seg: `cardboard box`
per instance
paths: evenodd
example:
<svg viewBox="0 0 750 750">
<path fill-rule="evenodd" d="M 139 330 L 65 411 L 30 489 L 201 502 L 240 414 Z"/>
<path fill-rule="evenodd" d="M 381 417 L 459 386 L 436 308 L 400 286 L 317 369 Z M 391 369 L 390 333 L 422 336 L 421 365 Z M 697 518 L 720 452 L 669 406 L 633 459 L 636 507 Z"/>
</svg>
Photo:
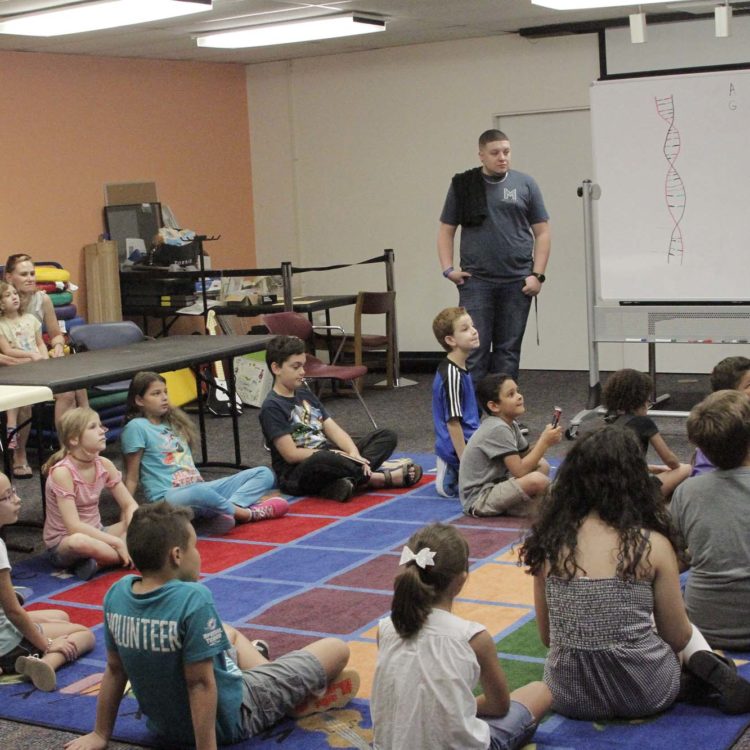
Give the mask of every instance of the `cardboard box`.
<svg viewBox="0 0 750 750">
<path fill-rule="evenodd" d="M 259 408 L 272 387 L 272 375 L 265 362 L 265 351 L 261 351 L 235 357 L 234 362 L 236 389 L 237 394 L 244 404 Z"/>
</svg>

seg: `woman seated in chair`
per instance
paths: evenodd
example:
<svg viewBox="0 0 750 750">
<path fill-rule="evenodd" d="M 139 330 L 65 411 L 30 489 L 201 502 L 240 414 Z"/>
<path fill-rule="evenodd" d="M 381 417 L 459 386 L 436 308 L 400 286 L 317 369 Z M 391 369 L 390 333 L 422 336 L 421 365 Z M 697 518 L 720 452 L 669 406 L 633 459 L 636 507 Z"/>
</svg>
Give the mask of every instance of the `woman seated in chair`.
<svg viewBox="0 0 750 750">
<path fill-rule="evenodd" d="M 49 357 L 63 357 L 65 340 L 56 316 L 52 302 L 46 292 L 37 289 L 35 265 L 30 255 L 23 253 L 9 255 L 5 264 L 4 279 L 15 287 L 21 299 L 20 311 L 33 315 L 43 326 L 49 338 Z M 26 423 L 12 438 L 13 460 L 13 477 L 17 479 L 29 478 L 33 475 L 26 454 L 26 446 L 30 429 L 29 419 L 30 415 L 29 407 L 19 410 L 18 424 L 22 425 Z M 86 389 L 55 394 L 55 404 L 54 419 L 57 427 L 63 414 L 75 406 L 88 406 Z"/>
</svg>

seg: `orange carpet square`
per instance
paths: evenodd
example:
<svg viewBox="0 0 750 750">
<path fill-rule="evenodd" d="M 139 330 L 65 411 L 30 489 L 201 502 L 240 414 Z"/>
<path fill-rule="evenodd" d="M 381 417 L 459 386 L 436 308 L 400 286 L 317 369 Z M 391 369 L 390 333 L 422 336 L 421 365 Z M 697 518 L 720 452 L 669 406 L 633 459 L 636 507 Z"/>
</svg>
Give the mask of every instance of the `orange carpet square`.
<svg viewBox="0 0 750 750">
<path fill-rule="evenodd" d="M 462 599 L 469 599 L 510 604 L 517 604 L 533 606 L 533 579 L 517 566 L 488 563 L 470 572 L 469 578 L 460 595 Z"/>
</svg>

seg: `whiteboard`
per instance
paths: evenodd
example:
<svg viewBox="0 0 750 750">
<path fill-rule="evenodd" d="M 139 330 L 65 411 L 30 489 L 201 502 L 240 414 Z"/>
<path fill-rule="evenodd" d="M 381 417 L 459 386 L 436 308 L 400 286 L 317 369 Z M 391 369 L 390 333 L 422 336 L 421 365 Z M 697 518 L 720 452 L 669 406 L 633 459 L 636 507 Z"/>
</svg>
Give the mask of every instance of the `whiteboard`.
<svg viewBox="0 0 750 750">
<path fill-rule="evenodd" d="M 597 238 L 597 267 L 600 297 L 605 300 L 632 301 L 750 301 L 750 231 L 750 70 L 596 82 L 591 87 L 592 136 L 595 178 L 601 189 L 601 199 L 595 202 Z"/>
</svg>

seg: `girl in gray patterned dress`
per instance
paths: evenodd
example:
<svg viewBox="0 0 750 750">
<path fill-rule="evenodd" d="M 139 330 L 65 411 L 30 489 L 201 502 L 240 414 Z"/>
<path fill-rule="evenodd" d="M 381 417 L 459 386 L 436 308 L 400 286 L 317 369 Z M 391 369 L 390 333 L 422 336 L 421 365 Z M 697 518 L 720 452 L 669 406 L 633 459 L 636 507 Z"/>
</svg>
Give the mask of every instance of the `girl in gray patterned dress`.
<svg viewBox="0 0 750 750">
<path fill-rule="evenodd" d="M 568 454 L 520 554 L 534 576 L 536 615 L 541 638 L 550 648 L 543 676 L 553 695 L 552 709 L 572 718 L 595 720 L 622 717 L 643 717 L 665 710 L 677 699 L 681 683 L 681 663 L 688 669 L 704 698 L 714 689 L 720 709 L 733 713 L 750 711 L 750 684 L 737 675 L 733 662 L 714 654 L 701 634 L 688 620 L 680 590 L 677 556 L 668 515 L 649 475 L 645 460 L 635 437 L 629 431 L 610 426 L 582 437 Z"/>
</svg>

